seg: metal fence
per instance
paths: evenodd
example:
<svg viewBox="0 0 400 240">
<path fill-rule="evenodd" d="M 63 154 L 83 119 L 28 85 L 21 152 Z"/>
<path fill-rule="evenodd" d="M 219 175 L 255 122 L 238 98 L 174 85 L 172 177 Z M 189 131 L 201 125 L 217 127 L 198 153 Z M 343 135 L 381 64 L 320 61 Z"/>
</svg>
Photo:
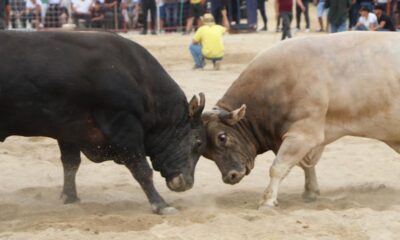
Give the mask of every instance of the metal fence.
<svg viewBox="0 0 400 240">
<path fill-rule="evenodd" d="M 129 31 L 127 30 L 141 29 L 145 21 L 149 21 L 150 17 L 144 20 L 142 10 L 139 0 L 9 0 L 10 10 L 8 18 L 8 29 L 27 30 L 45 30 L 57 28 L 96 29 L 101 29 L 111 31 Z M 171 9 L 166 9 L 162 6 L 158 6 L 156 11 L 157 17 L 157 30 L 174 31 L 179 31 L 183 30 L 186 23 L 186 19 L 188 15 L 188 10 L 189 0 L 179 0 L 176 8 L 176 12 L 165 14 L 164 10 L 171 11 Z"/>
</svg>

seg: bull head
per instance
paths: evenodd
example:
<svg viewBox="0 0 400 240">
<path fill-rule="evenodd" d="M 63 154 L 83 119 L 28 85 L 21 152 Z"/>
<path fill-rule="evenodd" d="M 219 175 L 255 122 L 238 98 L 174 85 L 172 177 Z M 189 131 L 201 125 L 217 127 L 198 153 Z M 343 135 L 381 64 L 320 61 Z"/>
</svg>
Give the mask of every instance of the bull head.
<svg viewBox="0 0 400 240">
<path fill-rule="evenodd" d="M 245 124 L 239 123 L 245 118 L 246 112 L 246 105 L 242 105 L 241 107 L 232 111 L 227 111 L 219 108 L 215 108 L 202 114 L 202 121 L 206 128 L 207 141 L 207 145 L 203 155 L 216 163 L 222 174 L 223 181 L 230 184 L 234 184 L 240 181 L 245 175 L 249 173 L 254 166 L 254 159 L 256 155 L 255 147 L 249 139 L 249 134 L 251 134 L 246 127 Z"/>
</svg>

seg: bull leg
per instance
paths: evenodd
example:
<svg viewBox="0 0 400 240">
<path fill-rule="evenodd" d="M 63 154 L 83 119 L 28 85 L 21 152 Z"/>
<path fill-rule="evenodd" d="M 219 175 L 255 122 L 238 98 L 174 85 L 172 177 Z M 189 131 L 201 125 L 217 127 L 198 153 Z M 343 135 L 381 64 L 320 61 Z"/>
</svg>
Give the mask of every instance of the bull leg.
<svg viewBox="0 0 400 240">
<path fill-rule="evenodd" d="M 79 201 L 77 194 L 75 181 L 76 173 L 79 167 L 81 162 L 80 153 L 80 149 L 75 145 L 71 143 L 61 141 L 57 141 L 61 152 L 61 158 L 63 166 L 64 174 L 64 184 L 62 193 L 61 197 L 64 198 L 64 203 L 66 204 L 73 203 Z"/>
<path fill-rule="evenodd" d="M 277 200 L 279 188 L 281 182 L 286 176 L 288 174 L 292 167 L 299 163 L 311 150 L 321 144 L 323 140 L 323 131 L 315 131 L 316 134 L 311 134 L 314 126 L 312 124 L 317 125 L 316 123 L 310 122 L 311 124 L 306 124 L 302 126 L 309 132 L 305 133 L 289 133 L 285 136 L 281 146 L 273 163 L 270 169 L 270 182 L 263 196 L 260 208 L 268 207 L 266 208 L 274 207 L 278 205 L 278 201 Z"/>
<path fill-rule="evenodd" d="M 304 159 L 304 163 L 300 163 L 300 167 L 304 170 L 305 176 L 305 189 L 303 194 L 302 195 L 303 200 L 306 202 L 311 202 L 315 201 L 320 193 L 318 184 L 315 170 L 315 166 L 319 160 L 321 156 L 324 149 L 323 147 L 319 147 L 309 153 Z M 309 164 L 308 166 L 306 165 Z"/>
<path fill-rule="evenodd" d="M 126 166 L 129 169 L 133 176 L 138 182 L 145 193 L 152 207 L 153 212 L 163 215 L 174 214 L 179 211 L 174 208 L 169 206 L 159 194 L 155 188 L 153 182 L 153 171 L 144 157 L 140 159 L 134 159 L 131 161 L 127 161 Z"/>
</svg>

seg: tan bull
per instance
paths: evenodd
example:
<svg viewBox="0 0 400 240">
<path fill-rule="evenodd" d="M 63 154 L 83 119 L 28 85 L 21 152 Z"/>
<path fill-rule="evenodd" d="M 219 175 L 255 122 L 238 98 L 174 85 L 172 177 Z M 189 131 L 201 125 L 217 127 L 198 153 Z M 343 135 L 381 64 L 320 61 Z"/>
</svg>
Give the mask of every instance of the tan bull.
<svg viewBox="0 0 400 240">
<path fill-rule="evenodd" d="M 218 102 L 213 110 L 203 114 L 203 120 L 207 130 L 207 147 L 205 156 L 215 161 L 223 176 L 224 183 L 236 184 L 253 168 L 256 155 L 271 150 L 275 153 L 276 157 L 270 169 L 270 181 L 262 200 L 261 207 L 277 206 L 279 185 L 294 165 L 300 165 L 305 171 L 305 191 L 302 198 L 309 201 L 315 199 L 319 192 L 314 166 L 318 161 L 326 145 L 346 135 L 366 137 L 381 140 L 399 152 L 400 148 L 400 69 L 398 65 L 400 61 L 400 35 L 396 33 L 349 32 L 325 36 L 296 39 L 282 42 L 262 53 L 254 59 Z"/>
</svg>

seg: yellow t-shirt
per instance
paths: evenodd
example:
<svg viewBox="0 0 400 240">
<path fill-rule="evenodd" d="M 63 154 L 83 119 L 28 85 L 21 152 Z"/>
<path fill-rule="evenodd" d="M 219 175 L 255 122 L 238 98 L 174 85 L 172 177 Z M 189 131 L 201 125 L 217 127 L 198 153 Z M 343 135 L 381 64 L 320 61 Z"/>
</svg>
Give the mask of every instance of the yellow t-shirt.
<svg viewBox="0 0 400 240">
<path fill-rule="evenodd" d="M 196 32 L 193 38 L 196 42 L 199 42 L 202 46 L 202 54 L 207 58 L 219 58 L 223 57 L 224 53 L 223 35 L 226 30 L 226 28 L 222 26 L 215 24 L 211 25 L 205 25 L 199 28 Z"/>
<path fill-rule="evenodd" d="M 190 0 L 190 3 L 193 4 L 197 4 L 201 2 L 203 0 Z"/>
</svg>

